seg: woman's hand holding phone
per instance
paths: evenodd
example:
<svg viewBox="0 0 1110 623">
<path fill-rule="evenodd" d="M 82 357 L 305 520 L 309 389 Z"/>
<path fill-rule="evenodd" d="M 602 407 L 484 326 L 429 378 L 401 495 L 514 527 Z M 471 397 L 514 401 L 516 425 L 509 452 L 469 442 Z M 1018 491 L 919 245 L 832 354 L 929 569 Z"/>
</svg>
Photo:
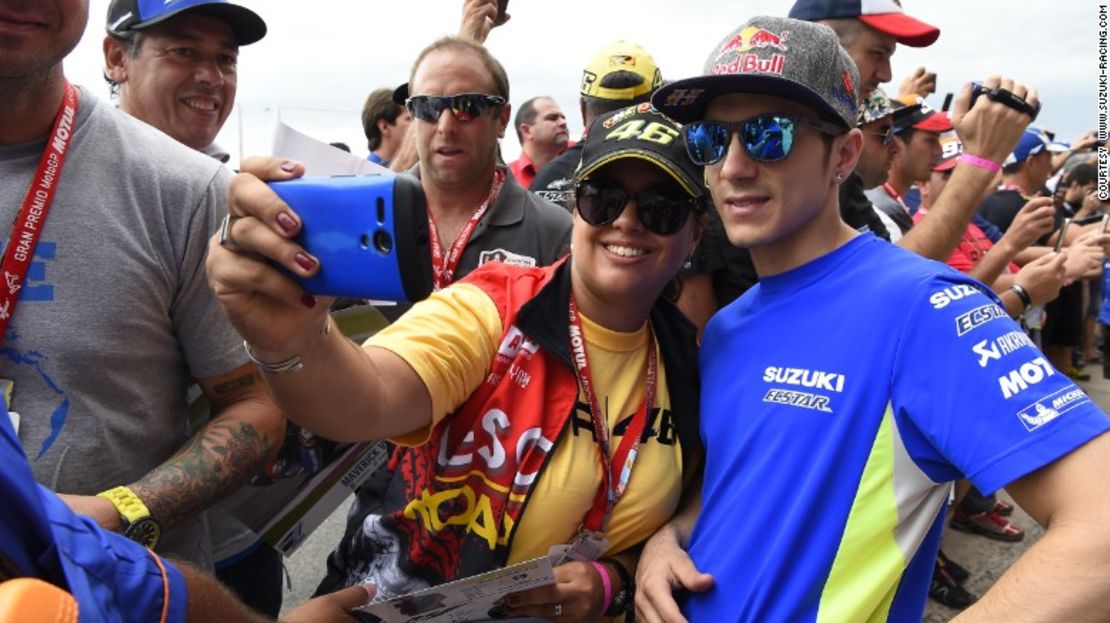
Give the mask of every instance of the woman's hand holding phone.
<svg viewBox="0 0 1110 623">
<path fill-rule="evenodd" d="M 261 360 L 281 361 L 300 352 L 302 344 L 319 333 L 326 320 L 330 301 L 319 300 L 307 294 L 288 274 L 309 278 L 319 270 L 319 261 L 294 241 L 302 226 L 299 216 L 272 191 L 265 181 L 286 180 L 301 177 L 305 172 L 302 164 L 276 158 L 253 157 L 246 160 L 229 186 L 228 215 L 224 227 L 210 239 L 206 268 L 209 282 L 229 319 Z"/>
</svg>

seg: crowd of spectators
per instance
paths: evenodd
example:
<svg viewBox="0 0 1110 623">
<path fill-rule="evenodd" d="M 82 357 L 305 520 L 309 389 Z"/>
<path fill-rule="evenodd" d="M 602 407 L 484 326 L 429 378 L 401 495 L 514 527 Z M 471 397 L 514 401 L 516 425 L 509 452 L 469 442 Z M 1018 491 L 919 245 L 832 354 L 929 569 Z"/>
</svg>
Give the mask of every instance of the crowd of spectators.
<svg viewBox="0 0 1110 623">
<path fill-rule="evenodd" d="M 666 75 L 646 49 L 629 40 L 602 42 L 582 66 L 578 112 L 586 130 L 573 140 L 559 102 L 542 93 L 510 106 L 510 76 L 483 42 L 510 20 L 497 0 L 463 0 L 459 33 L 432 41 L 413 59 L 407 82 L 371 89 L 360 116 L 371 161 L 416 181 L 425 199 L 433 292 L 427 299 L 380 308 L 392 324 L 360 345 L 341 334 L 330 298 L 306 294 L 297 283 L 325 269 L 299 240 L 303 221 L 267 184 L 304 176 L 304 165 L 280 156 L 246 158 L 235 172 L 215 139 L 235 104 L 239 49 L 268 35 L 262 15 L 226 0 L 113 0 L 104 19 L 104 73 L 115 102 L 98 101 L 62 63 L 86 29 L 89 0 L 0 0 L 1 216 L 13 224 L 0 267 L 0 383 L 9 417 L 0 418 L 6 501 L 0 511 L 0 614 L 0 620 L 269 621 L 282 615 L 282 555 L 234 516 L 287 471 L 309 434 L 340 444 L 386 439 L 390 459 L 362 485 L 313 599 L 285 611 L 284 621 L 378 620 L 355 608 L 546 555 L 556 547 L 554 583 L 505 596 L 489 617 L 567 621 L 920 621 L 927 597 L 981 620 L 1106 620 L 1109 498 L 1092 475 L 1110 468 L 1110 421 L 1080 388 L 1110 337 L 1109 202 L 1099 199 L 1095 133 L 1064 143 L 1043 126 L 1036 86 L 998 74 L 967 85 L 938 110 L 935 75 L 922 67 L 893 87 L 890 59 L 899 46 L 936 46 L 942 29 L 912 17 L 893 1 L 797 0 L 787 16 L 752 16 L 712 47 L 700 76 Z M 944 526 L 1007 543 L 1026 538 L 1002 489 L 1046 529 L 1046 536 L 980 597 L 965 589 L 970 572 L 940 549 Z M 505 163 L 499 146 L 516 136 L 521 157 Z"/>
</svg>

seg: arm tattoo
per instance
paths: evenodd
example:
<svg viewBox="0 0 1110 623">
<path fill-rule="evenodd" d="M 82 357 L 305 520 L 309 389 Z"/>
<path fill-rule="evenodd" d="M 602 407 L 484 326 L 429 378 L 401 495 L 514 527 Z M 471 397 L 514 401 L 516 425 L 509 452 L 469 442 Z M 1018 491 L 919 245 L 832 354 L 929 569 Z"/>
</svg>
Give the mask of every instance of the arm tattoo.
<svg viewBox="0 0 1110 623">
<path fill-rule="evenodd" d="M 262 467 L 270 449 L 270 442 L 251 425 L 240 421 L 227 422 L 216 420 L 208 424 L 175 455 L 130 487 L 145 503 L 164 528 L 172 527 L 186 517 L 209 506 L 228 493 L 242 485 L 244 481 Z"/>
</svg>

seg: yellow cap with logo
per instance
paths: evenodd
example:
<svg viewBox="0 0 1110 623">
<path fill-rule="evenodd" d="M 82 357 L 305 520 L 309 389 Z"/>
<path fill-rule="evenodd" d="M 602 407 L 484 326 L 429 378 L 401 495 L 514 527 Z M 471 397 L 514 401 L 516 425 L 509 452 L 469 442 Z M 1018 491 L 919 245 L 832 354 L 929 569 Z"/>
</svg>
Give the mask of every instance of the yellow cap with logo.
<svg viewBox="0 0 1110 623">
<path fill-rule="evenodd" d="M 637 44 L 621 40 L 606 46 L 591 59 L 584 70 L 580 92 L 582 96 L 614 101 L 631 100 L 652 92 L 662 84 L 662 75 L 653 58 L 646 50 Z"/>
</svg>

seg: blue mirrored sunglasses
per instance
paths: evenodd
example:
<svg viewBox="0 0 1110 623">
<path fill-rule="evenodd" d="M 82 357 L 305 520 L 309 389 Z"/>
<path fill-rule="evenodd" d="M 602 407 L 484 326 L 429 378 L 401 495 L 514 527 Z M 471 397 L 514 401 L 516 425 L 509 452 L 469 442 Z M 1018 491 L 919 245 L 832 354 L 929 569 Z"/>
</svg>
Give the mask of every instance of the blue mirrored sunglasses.
<svg viewBox="0 0 1110 623">
<path fill-rule="evenodd" d="M 768 114 L 733 122 L 727 122 L 706 120 L 689 123 L 683 127 L 683 134 L 688 154 L 695 164 L 706 166 L 719 162 L 726 155 L 734 132 L 738 136 L 740 143 L 751 158 L 760 163 L 776 162 L 784 159 L 790 154 L 794 144 L 795 134 L 799 126 L 808 126 L 826 134 L 839 135 L 847 130 L 835 124 L 814 119 Z"/>
</svg>

